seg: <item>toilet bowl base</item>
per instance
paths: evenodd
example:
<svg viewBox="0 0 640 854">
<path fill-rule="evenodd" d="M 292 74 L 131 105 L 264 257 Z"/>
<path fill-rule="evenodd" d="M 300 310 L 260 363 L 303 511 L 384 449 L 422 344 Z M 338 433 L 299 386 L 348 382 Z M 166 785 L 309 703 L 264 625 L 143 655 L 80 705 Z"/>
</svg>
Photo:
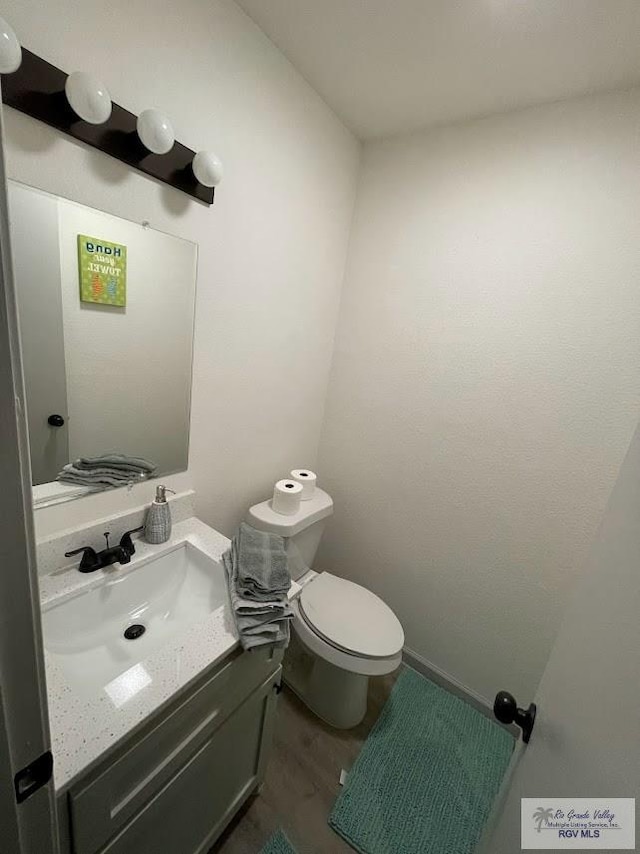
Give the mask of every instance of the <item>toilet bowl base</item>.
<svg viewBox="0 0 640 854">
<path fill-rule="evenodd" d="M 326 661 L 307 649 L 294 630 L 291 635 L 291 642 L 283 663 L 283 680 L 314 714 L 333 727 L 340 729 L 349 729 L 355 727 L 364 719 L 367 709 L 367 702 L 369 677 L 342 669 Z"/>
</svg>

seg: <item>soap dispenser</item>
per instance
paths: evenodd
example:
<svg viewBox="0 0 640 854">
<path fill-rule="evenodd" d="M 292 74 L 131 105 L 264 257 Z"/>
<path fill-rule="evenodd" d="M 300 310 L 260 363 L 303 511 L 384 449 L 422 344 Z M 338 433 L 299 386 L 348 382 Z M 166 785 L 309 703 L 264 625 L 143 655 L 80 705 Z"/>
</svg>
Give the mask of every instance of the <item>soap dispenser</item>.
<svg viewBox="0 0 640 854">
<path fill-rule="evenodd" d="M 165 542 L 170 538 L 172 527 L 171 510 L 166 497 L 166 492 L 176 493 L 163 485 L 158 485 L 156 489 L 156 495 L 155 499 L 151 504 L 146 515 L 144 535 L 147 542 L 153 544 L 160 544 Z"/>
</svg>

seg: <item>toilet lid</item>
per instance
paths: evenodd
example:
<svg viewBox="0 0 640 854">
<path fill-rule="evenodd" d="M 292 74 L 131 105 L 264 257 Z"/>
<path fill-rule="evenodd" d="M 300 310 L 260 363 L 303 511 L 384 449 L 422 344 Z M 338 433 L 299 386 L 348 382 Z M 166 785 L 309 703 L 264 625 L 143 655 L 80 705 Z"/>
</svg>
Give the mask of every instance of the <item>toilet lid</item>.
<svg viewBox="0 0 640 854">
<path fill-rule="evenodd" d="M 404 634 L 401 624 L 391 609 L 377 596 L 370 591 L 354 583 L 324 571 L 304 587 L 299 600 L 300 609 L 305 620 L 316 632 L 333 645 L 353 654 L 376 658 L 385 658 L 398 654 L 404 643 Z"/>
</svg>

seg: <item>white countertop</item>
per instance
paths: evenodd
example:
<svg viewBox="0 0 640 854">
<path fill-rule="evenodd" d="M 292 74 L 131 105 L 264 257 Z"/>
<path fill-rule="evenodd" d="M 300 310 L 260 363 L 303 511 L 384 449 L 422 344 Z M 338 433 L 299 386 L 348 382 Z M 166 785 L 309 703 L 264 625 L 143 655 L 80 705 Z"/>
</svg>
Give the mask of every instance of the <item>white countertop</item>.
<svg viewBox="0 0 640 854">
<path fill-rule="evenodd" d="M 97 690 L 95 695 L 83 696 L 69 684 L 62 670 L 45 650 L 45 656 L 52 749 L 54 757 L 54 780 L 56 793 L 66 788 L 109 752 L 142 723 L 200 675 L 234 650 L 239 642 L 229 605 L 225 604 L 191 626 L 141 662 L 145 678 L 140 688 L 121 707 L 116 707 L 106 692 Z M 171 540 L 161 546 L 150 545 L 141 540 L 136 540 L 136 553 L 129 564 L 118 569 L 123 574 L 135 570 L 137 562 L 157 550 L 188 541 L 217 562 L 229 545 L 229 540 L 194 517 L 174 525 Z M 75 567 L 50 573 L 39 580 L 42 605 L 71 597 L 102 582 L 102 573 L 80 574 Z"/>
</svg>

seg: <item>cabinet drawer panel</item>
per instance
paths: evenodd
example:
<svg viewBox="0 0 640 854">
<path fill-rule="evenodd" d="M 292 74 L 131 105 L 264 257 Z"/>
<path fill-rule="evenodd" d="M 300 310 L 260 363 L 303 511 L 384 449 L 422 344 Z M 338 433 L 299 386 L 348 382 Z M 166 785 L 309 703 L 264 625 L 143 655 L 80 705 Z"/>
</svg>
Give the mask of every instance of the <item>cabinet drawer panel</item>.
<svg viewBox="0 0 640 854">
<path fill-rule="evenodd" d="M 281 655 L 266 647 L 247 653 L 237 653 L 224 662 L 183 700 L 167 712 L 157 724 L 151 723 L 148 731 L 132 737 L 132 745 L 109 763 L 107 769 L 95 771 L 87 780 L 71 790 L 70 801 L 76 854 L 94 854 L 123 825 L 148 802 L 242 702 L 278 668 Z"/>
<path fill-rule="evenodd" d="M 269 720 L 275 711 L 276 697 L 274 688 L 281 676 L 278 672 L 239 707 L 205 742 L 149 804 L 102 850 L 101 854 L 161 854 L 202 854 L 209 849 L 233 815 L 258 782 L 262 756 L 268 736 Z"/>
</svg>

